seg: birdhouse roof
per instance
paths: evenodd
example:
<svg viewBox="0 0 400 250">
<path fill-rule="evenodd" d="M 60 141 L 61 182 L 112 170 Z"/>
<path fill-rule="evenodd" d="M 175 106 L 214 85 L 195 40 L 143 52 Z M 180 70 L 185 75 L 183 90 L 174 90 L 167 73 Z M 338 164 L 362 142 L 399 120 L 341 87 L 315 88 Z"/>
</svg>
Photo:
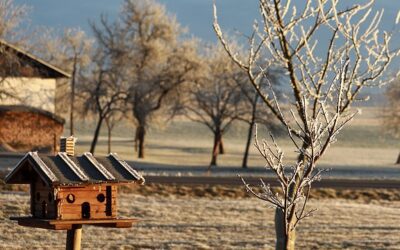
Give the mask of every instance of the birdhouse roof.
<svg viewBox="0 0 400 250">
<path fill-rule="evenodd" d="M 144 178 L 126 162 L 119 158 L 117 154 L 112 153 L 105 157 L 95 157 L 90 153 L 85 153 L 80 156 L 70 156 L 63 152 L 59 152 L 56 156 L 40 155 L 36 152 L 30 152 L 25 155 L 15 167 L 5 178 L 5 183 L 16 184 L 27 184 L 31 182 L 35 173 L 39 175 L 42 180 L 51 186 L 72 185 L 76 185 L 108 183 L 129 183 L 133 182 L 144 183 Z"/>
</svg>

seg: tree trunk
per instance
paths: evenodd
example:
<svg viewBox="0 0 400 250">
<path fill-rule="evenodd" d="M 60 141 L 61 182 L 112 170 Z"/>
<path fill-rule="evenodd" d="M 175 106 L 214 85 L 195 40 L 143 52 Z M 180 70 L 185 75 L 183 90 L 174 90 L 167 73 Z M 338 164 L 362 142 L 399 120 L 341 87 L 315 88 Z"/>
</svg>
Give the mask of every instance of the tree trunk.
<svg viewBox="0 0 400 250">
<path fill-rule="evenodd" d="M 242 168 L 246 168 L 249 166 L 247 165 L 248 159 L 249 151 L 253 133 L 253 130 L 255 123 L 257 108 L 257 104 L 259 97 L 259 95 L 257 94 L 252 104 L 252 114 L 250 124 L 248 131 L 248 135 L 246 145 L 242 163 Z"/>
<path fill-rule="evenodd" d="M 139 152 L 138 151 L 138 129 L 136 128 L 134 141 L 134 145 L 135 153 Z"/>
<path fill-rule="evenodd" d="M 222 134 L 220 130 L 218 128 L 214 133 L 214 143 L 212 153 L 212 158 L 210 163 L 210 167 L 213 166 L 217 166 L 217 157 L 219 152 L 221 139 L 222 139 Z"/>
<path fill-rule="evenodd" d="M 223 145 L 223 140 L 222 135 L 219 142 L 219 150 L 218 148 L 219 154 L 225 154 L 224 143 Z"/>
<path fill-rule="evenodd" d="M 109 123 L 107 119 L 106 118 L 106 122 L 108 133 L 108 154 L 112 153 L 111 152 L 111 140 L 112 134 L 111 136 L 112 131 L 112 127 L 110 123 Z"/>
<path fill-rule="evenodd" d="M 296 233 L 293 227 L 297 219 L 294 215 L 296 207 L 294 205 L 290 207 L 291 211 L 286 211 L 287 215 L 288 221 L 285 220 L 285 214 L 283 210 L 276 208 L 275 213 L 275 219 L 276 241 L 276 250 L 281 249 L 290 250 L 294 250 L 295 248 Z M 295 181 L 289 186 L 289 192 L 286 198 L 288 202 L 293 201 L 295 195 L 298 191 L 300 179 L 300 175 L 303 174 L 304 169 L 301 169 L 295 177 Z M 304 154 L 300 153 L 297 160 L 304 162 L 307 160 Z M 303 151 L 301 152 L 306 152 L 309 147 L 307 143 L 304 141 L 302 147 Z M 288 226 L 291 230 L 286 230 Z"/>
<path fill-rule="evenodd" d="M 397 160 L 396 163 L 396 164 L 400 164 L 400 152 Z"/>
<path fill-rule="evenodd" d="M 286 230 L 286 225 L 284 216 L 284 212 L 280 209 L 276 208 L 275 213 L 275 221 L 276 241 L 276 250 L 294 250 L 295 248 L 296 233 L 295 230 L 290 231 L 287 235 Z"/>
<path fill-rule="evenodd" d="M 141 125 L 140 124 L 137 128 L 137 132 L 138 148 L 138 158 L 144 158 L 145 154 L 144 153 L 144 143 L 146 131 L 145 126 Z"/>
<path fill-rule="evenodd" d="M 253 118 L 250 124 L 250 127 L 249 127 L 247 140 L 244 154 L 242 162 L 242 168 L 246 168 L 249 166 L 247 165 L 248 159 L 249 151 L 252 138 L 253 130 L 253 129 L 255 122 Z"/>
<path fill-rule="evenodd" d="M 71 93 L 70 102 L 71 100 L 70 107 L 70 135 L 73 136 L 74 134 L 74 108 L 75 96 L 76 74 L 76 58 L 74 58 L 74 62 L 72 75 L 71 84 Z"/>
<path fill-rule="evenodd" d="M 95 131 L 93 139 L 91 145 L 90 151 L 93 155 L 94 154 L 98 139 L 98 138 L 102 124 L 104 118 L 101 116 L 99 116 L 99 118 Z"/>
<path fill-rule="evenodd" d="M 111 131 L 109 128 L 108 133 L 108 154 L 112 153 L 111 152 Z"/>
</svg>

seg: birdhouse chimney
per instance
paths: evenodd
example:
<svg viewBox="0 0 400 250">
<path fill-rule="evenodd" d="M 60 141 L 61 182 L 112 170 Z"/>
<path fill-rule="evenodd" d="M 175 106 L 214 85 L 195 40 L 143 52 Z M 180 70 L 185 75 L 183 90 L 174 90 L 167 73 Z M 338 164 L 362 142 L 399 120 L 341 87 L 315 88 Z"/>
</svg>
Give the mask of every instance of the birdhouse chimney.
<svg viewBox="0 0 400 250">
<path fill-rule="evenodd" d="M 60 152 L 65 152 L 70 156 L 74 156 L 75 147 L 75 143 L 77 139 L 76 137 L 71 136 L 69 137 L 61 137 L 60 142 Z"/>
</svg>

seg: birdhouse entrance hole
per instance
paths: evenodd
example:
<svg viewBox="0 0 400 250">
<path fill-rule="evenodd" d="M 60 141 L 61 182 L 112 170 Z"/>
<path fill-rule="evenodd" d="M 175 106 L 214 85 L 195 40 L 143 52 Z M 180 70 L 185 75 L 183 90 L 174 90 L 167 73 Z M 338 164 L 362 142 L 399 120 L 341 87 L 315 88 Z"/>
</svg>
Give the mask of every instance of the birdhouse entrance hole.
<svg viewBox="0 0 400 250">
<path fill-rule="evenodd" d="M 85 219 L 89 219 L 90 217 L 90 204 L 88 202 L 84 202 L 82 205 L 82 218 Z"/>
</svg>

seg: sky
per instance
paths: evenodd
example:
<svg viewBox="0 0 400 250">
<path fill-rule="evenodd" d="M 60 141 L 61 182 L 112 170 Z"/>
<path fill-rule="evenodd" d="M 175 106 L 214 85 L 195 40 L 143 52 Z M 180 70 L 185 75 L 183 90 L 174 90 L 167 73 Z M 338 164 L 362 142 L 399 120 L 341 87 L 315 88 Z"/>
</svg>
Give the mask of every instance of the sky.
<svg viewBox="0 0 400 250">
<path fill-rule="evenodd" d="M 62 30 L 68 27 L 80 27 L 90 33 L 89 19 L 91 22 L 99 20 L 100 14 L 104 13 L 110 18 L 115 18 L 118 14 L 123 0 L 70 0 L 66 1 L 60 0 L 39 0 L 35 1 L 23 0 L 14 0 L 18 4 L 25 4 L 31 7 L 31 26 L 47 26 Z M 160 0 L 159 2 L 165 5 L 170 13 L 176 16 L 181 25 L 188 28 L 190 33 L 206 41 L 215 41 L 216 39 L 212 26 L 213 17 L 212 16 L 212 0 Z M 217 0 L 218 5 L 224 9 L 223 14 L 224 14 L 223 23 L 238 29 L 239 30 L 245 30 L 252 25 L 254 17 L 257 13 L 257 1 L 253 0 Z"/>
<path fill-rule="evenodd" d="M 31 6 L 31 22 L 32 26 L 49 26 L 61 30 L 68 27 L 80 27 L 90 33 L 89 20 L 93 21 L 97 21 L 102 13 L 106 14 L 110 18 L 115 18 L 118 14 L 122 0 L 34 0 L 13 0 L 18 4 L 25 4 Z M 212 26 L 212 0 L 160 0 L 158 1 L 166 6 L 168 11 L 176 16 L 178 20 L 183 26 L 188 28 L 191 34 L 206 41 L 217 41 Z M 221 26 L 232 31 L 236 30 L 248 35 L 251 31 L 252 24 L 255 18 L 259 16 L 258 11 L 257 0 L 216 0 Z M 376 0 L 374 9 L 384 9 L 385 13 L 382 25 L 383 29 L 392 29 L 397 13 L 400 9 L 400 0 Z M 343 3 L 358 2 L 363 0 L 343 0 Z M 304 0 L 293 0 L 293 2 L 299 3 L 304 2 Z M 400 41 L 399 37 L 396 41 Z"/>
</svg>

